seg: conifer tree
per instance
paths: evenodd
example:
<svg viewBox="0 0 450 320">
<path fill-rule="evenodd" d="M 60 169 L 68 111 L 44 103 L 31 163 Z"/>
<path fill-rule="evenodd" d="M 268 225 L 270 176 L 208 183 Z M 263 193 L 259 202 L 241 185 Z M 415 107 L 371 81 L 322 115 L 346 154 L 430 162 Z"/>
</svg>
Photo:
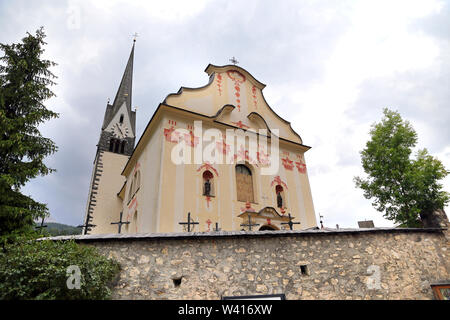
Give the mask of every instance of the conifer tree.
<svg viewBox="0 0 450 320">
<path fill-rule="evenodd" d="M 0 237 L 3 241 L 12 235 L 32 229 L 35 219 L 49 215 L 47 206 L 21 193 L 21 188 L 31 179 L 39 175 L 43 176 L 55 171 L 44 164 L 44 158 L 57 151 L 57 147 L 51 139 L 43 137 L 40 132 L 38 126 L 48 120 L 58 117 L 58 114 L 46 108 L 43 102 L 56 95 L 48 88 L 56 83 L 52 81 L 57 77 L 49 70 L 56 63 L 42 58 L 45 34 L 42 26 L 34 35 L 27 33 L 20 43 L 12 44 L 0 44 L 0 50 L 3 54 L 0 58 Z"/>
</svg>

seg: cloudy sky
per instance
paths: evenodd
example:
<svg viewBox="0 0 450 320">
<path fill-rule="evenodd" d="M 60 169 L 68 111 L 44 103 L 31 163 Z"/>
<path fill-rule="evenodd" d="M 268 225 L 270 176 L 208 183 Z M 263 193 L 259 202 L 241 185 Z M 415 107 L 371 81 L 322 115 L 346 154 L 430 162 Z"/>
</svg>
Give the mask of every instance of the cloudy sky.
<svg viewBox="0 0 450 320">
<path fill-rule="evenodd" d="M 43 135 L 52 138 L 59 147 L 59 152 L 47 159 L 48 165 L 57 169 L 57 173 L 32 180 L 23 190 L 37 200 L 48 204 L 53 221 L 75 225 L 82 223 L 87 199 L 91 171 L 107 99 L 114 99 L 132 44 L 132 34 L 139 33 L 135 54 L 133 92 L 133 105 L 137 107 L 137 134 L 139 138 L 159 103 L 170 93 L 178 91 L 180 86 L 194 87 L 206 84 L 209 78 L 203 71 L 208 64 L 225 65 L 233 55 L 238 58 L 239 64 L 267 86 L 264 90 L 266 100 L 279 115 L 288 120 L 311 149 L 306 155 L 316 215 L 323 214 L 325 226 L 357 227 L 357 220 L 374 220 L 376 226 L 391 226 L 354 185 L 352 177 L 362 174 L 359 154 L 369 137 L 370 124 L 381 119 L 383 106 L 397 110 L 413 125 L 419 136 L 418 148 L 426 147 L 450 169 L 450 2 L 434 0 L 320 1 L 185 1 L 181 0 L 149 1 L 56 1 L 0 0 L 0 43 L 18 42 L 27 32 L 32 32 L 43 25 L 47 34 L 46 57 L 58 63 L 54 70 L 59 84 L 52 88 L 58 96 L 48 101 L 48 107 L 61 115 L 41 127 Z M 450 176 L 444 182 L 445 190 L 450 191 Z"/>
</svg>

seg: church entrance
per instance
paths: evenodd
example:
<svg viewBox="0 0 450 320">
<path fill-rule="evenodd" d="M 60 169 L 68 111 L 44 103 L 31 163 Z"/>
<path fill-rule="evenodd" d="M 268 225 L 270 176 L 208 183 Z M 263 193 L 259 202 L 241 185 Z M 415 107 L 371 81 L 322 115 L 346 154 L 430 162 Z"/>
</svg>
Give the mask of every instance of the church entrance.
<svg viewBox="0 0 450 320">
<path fill-rule="evenodd" d="M 260 227 L 259 231 L 268 231 L 266 230 L 273 231 L 278 230 L 275 226 L 271 225 L 264 225 Z"/>
</svg>

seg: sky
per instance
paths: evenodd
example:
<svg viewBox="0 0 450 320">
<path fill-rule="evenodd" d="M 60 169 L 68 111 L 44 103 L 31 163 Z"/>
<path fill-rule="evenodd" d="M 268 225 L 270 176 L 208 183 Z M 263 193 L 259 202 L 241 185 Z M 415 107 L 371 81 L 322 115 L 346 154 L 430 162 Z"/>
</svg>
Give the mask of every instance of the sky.
<svg viewBox="0 0 450 320">
<path fill-rule="evenodd" d="M 21 191 L 48 205 L 52 221 L 75 225 L 82 223 L 85 212 L 91 173 L 107 100 L 114 99 L 130 52 L 134 33 L 138 33 L 135 53 L 133 87 L 133 106 L 137 108 L 137 139 L 141 135 L 159 103 L 170 93 L 177 92 L 181 86 L 200 87 L 209 81 L 204 70 L 208 64 L 227 65 L 231 57 L 236 57 L 242 67 L 267 86 L 263 92 L 268 103 L 279 115 L 290 122 L 305 144 L 312 147 L 305 155 L 316 215 L 322 215 L 325 226 L 357 228 L 357 221 L 373 220 L 377 228 L 394 226 L 379 213 L 355 186 L 353 177 L 364 176 L 359 155 L 369 138 L 370 125 L 381 120 L 383 107 L 397 110 L 416 130 L 419 138 L 417 148 L 426 148 L 450 169 L 450 1 L 429 0 L 325 1 L 229 1 L 190 1 L 176 0 L 154 1 L 60 1 L 0 0 L 0 43 L 14 43 L 43 25 L 47 35 L 45 57 L 59 64 L 51 70 L 59 77 L 52 89 L 58 96 L 47 101 L 47 107 L 61 116 L 41 125 L 41 133 L 55 141 L 59 148 L 58 152 L 46 159 L 47 166 L 57 169 L 56 173 L 31 180 Z M 443 180 L 444 190 L 450 191 L 450 176 Z"/>
</svg>

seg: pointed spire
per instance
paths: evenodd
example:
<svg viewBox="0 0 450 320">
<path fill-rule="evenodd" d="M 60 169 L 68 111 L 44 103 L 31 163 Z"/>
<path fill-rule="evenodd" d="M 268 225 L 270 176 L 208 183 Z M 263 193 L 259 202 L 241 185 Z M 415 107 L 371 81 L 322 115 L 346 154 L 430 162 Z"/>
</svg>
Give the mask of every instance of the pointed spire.
<svg viewBox="0 0 450 320">
<path fill-rule="evenodd" d="M 126 102 L 127 109 L 131 117 L 132 95 L 132 89 L 133 67 L 134 53 L 135 43 L 134 39 L 131 52 L 124 72 L 120 85 L 113 103 L 113 110 L 112 114 L 114 115 L 124 102 Z"/>
</svg>

